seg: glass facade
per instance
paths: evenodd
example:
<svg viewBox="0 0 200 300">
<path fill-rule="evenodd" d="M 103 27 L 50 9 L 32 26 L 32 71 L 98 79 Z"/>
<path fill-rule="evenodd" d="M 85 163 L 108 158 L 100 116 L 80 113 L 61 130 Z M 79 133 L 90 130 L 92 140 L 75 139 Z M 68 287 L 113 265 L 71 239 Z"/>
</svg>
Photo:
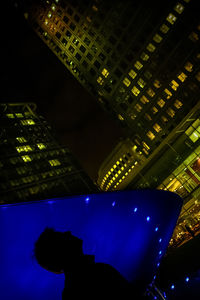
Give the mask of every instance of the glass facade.
<svg viewBox="0 0 200 300">
<path fill-rule="evenodd" d="M 95 186 L 76 161 L 68 148 L 61 146 L 56 139 L 55 134 L 43 117 L 37 115 L 35 103 L 18 103 L 8 104 L 0 104 L 0 111 L 1 117 L 0 121 L 1 129 L 0 171 L 0 204 L 39 199 L 56 196 L 60 196 L 70 194 L 88 193 L 96 190 Z"/>
</svg>

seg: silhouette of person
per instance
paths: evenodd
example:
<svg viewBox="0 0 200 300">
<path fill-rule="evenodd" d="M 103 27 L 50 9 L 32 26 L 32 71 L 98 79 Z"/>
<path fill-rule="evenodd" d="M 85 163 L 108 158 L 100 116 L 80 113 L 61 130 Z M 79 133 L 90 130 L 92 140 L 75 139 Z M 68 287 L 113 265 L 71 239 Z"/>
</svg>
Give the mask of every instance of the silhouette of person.
<svg viewBox="0 0 200 300">
<path fill-rule="evenodd" d="M 124 288 L 130 288 L 131 284 L 115 269 L 110 265 L 102 263 L 95 263 L 93 255 L 84 255 L 82 248 L 83 241 L 80 239 L 72 235 L 70 231 L 64 232 L 58 232 L 51 228 L 46 228 L 39 237 L 35 244 L 34 254 L 37 261 L 40 265 L 47 270 L 57 274 L 61 273 L 65 273 L 65 287 L 62 295 L 62 299 L 67 299 L 68 290 L 72 288 L 94 289 L 95 288 L 114 290 Z"/>
</svg>

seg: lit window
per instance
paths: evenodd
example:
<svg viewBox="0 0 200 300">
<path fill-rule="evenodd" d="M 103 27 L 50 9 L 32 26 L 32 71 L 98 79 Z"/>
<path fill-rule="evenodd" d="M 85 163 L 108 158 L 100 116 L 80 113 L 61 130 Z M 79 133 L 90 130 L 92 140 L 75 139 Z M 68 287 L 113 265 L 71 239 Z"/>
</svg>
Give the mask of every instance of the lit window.
<svg viewBox="0 0 200 300">
<path fill-rule="evenodd" d="M 15 118 L 14 114 L 7 114 L 5 115 L 9 118 Z"/>
<path fill-rule="evenodd" d="M 167 111 L 166 111 L 169 116 L 173 118 L 175 116 L 175 112 L 172 108 L 168 108 Z"/>
<path fill-rule="evenodd" d="M 155 137 L 155 135 L 150 131 L 148 131 L 146 135 L 150 138 L 149 139 L 153 140 Z"/>
<path fill-rule="evenodd" d="M 102 85 L 104 81 L 102 77 L 100 75 L 97 79 L 97 82 L 101 85 Z"/>
<path fill-rule="evenodd" d="M 125 77 L 123 81 L 124 84 L 128 87 L 131 83 L 129 79 Z"/>
<path fill-rule="evenodd" d="M 27 120 L 21 120 L 21 124 L 24 125 L 34 125 L 35 124 L 34 120 L 30 119 L 25 119 Z"/>
<path fill-rule="evenodd" d="M 153 107 L 151 108 L 153 109 L 151 109 L 153 113 L 154 114 L 155 114 L 159 111 L 158 110 L 155 106 Z"/>
<path fill-rule="evenodd" d="M 24 156 L 22 156 L 23 161 L 26 162 L 30 162 L 32 160 L 30 156 L 26 155 Z"/>
<path fill-rule="evenodd" d="M 145 88 L 143 87 L 147 84 L 146 83 L 142 78 L 139 78 L 138 82 L 137 80 L 138 85 L 142 88 Z"/>
<path fill-rule="evenodd" d="M 139 113 L 142 109 L 142 106 L 138 104 L 137 105 L 136 103 L 135 108 Z"/>
<path fill-rule="evenodd" d="M 171 12 L 166 19 L 169 23 L 173 25 L 175 22 L 177 18 L 175 16 L 175 14 L 174 16 Z"/>
<path fill-rule="evenodd" d="M 165 101 L 163 99 L 159 99 L 161 100 L 157 101 L 157 103 L 161 108 L 165 105 Z"/>
<path fill-rule="evenodd" d="M 53 159 L 55 160 L 49 160 L 50 165 L 52 166 L 56 166 L 61 165 L 60 161 L 57 159 Z"/>
<path fill-rule="evenodd" d="M 172 80 L 170 84 L 171 88 L 176 91 L 179 86 L 179 84 L 174 80 Z"/>
<path fill-rule="evenodd" d="M 142 143 L 146 150 L 149 150 L 151 148 L 146 144 L 147 143 L 143 141 Z"/>
<path fill-rule="evenodd" d="M 140 101 L 144 104 L 148 103 L 149 101 L 149 99 L 145 96 L 143 95 L 140 99 Z"/>
<path fill-rule="evenodd" d="M 168 89 L 165 89 L 164 91 L 166 94 L 166 98 L 169 99 L 171 98 L 172 94 Z"/>
<path fill-rule="evenodd" d="M 154 89 L 149 88 L 147 91 L 147 93 L 150 97 L 154 97 L 155 93 L 153 90 Z"/>
<path fill-rule="evenodd" d="M 140 92 L 140 90 L 135 86 L 134 86 L 131 91 L 132 91 L 132 93 L 136 96 L 138 96 Z"/>
<path fill-rule="evenodd" d="M 161 86 L 161 85 L 160 81 L 156 79 L 153 84 L 156 88 L 160 88 Z"/>
<path fill-rule="evenodd" d="M 28 141 L 23 137 L 18 137 L 16 138 L 19 143 L 24 143 Z"/>
<path fill-rule="evenodd" d="M 149 59 L 149 55 L 144 52 L 143 52 L 140 57 L 142 57 L 140 58 L 144 61 L 147 61 Z"/>
<path fill-rule="evenodd" d="M 98 8 L 94 5 L 93 4 L 92 8 L 95 12 L 98 11 Z"/>
<path fill-rule="evenodd" d="M 188 72 L 192 72 L 193 68 L 193 64 L 189 62 L 187 62 L 184 67 Z"/>
<path fill-rule="evenodd" d="M 161 116 L 161 118 L 162 122 L 167 123 L 168 121 L 168 120 L 165 116 Z"/>
<path fill-rule="evenodd" d="M 49 19 L 50 18 L 52 17 L 52 14 L 50 10 L 47 15 Z"/>
<path fill-rule="evenodd" d="M 124 119 L 122 115 L 120 114 L 119 113 L 118 118 L 119 120 L 123 121 Z"/>
<path fill-rule="evenodd" d="M 108 70 L 104 68 L 101 73 L 102 73 L 102 75 L 106 78 L 107 78 L 109 74 Z"/>
<path fill-rule="evenodd" d="M 156 132 L 160 132 L 162 129 L 159 124 L 155 123 L 153 126 L 153 127 Z"/>
<path fill-rule="evenodd" d="M 196 77 L 196 78 L 200 83 L 200 72 L 198 72 L 195 77 Z"/>
<path fill-rule="evenodd" d="M 193 42 L 197 42 L 199 39 L 198 34 L 194 32 L 191 32 L 189 36 L 189 39 Z"/>
<path fill-rule="evenodd" d="M 180 14 L 183 12 L 184 8 L 185 7 L 181 4 L 179 3 L 178 2 L 174 8 L 175 11 Z"/>
<path fill-rule="evenodd" d="M 37 147 L 41 150 L 46 148 L 46 145 L 42 144 L 44 143 L 41 143 L 37 144 Z"/>
<path fill-rule="evenodd" d="M 143 66 L 143 65 L 140 61 L 136 61 L 136 63 L 134 65 L 136 69 L 140 70 Z"/>
<path fill-rule="evenodd" d="M 15 114 L 17 118 L 23 118 L 23 114 L 21 113 L 17 113 Z"/>
<path fill-rule="evenodd" d="M 52 5 L 51 8 L 54 12 L 56 8 L 56 7 L 53 3 Z"/>
<path fill-rule="evenodd" d="M 169 31 L 169 27 L 165 24 L 162 24 L 161 28 L 160 26 L 160 31 L 163 33 L 167 33 Z"/>
<path fill-rule="evenodd" d="M 194 144 L 200 137 L 200 133 L 199 132 L 195 130 L 189 137 L 192 141 Z"/>
<path fill-rule="evenodd" d="M 176 99 L 174 103 L 174 106 L 178 109 L 180 109 L 182 107 L 183 103 L 177 99 Z"/>
<path fill-rule="evenodd" d="M 158 34 L 155 34 L 153 38 L 153 39 L 156 43 L 160 43 L 162 41 L 162 37 Z"/>
<path fill-rule="evenodd" d="M 149 121 L 153 120 L 152 119 L 150 115 L 146 113 L 145 114 L 145 118 Z"/>
<path fill-rule="evenodd" d="M 187 76 L 186 74 L 182 72 L 183 73 L 181 73 L 177 76 L 180 81 L 184 82 L 186 80 Z"/>
<path fill-rule="evenodd" d="M 154 52 L 156 48 L 152 43 L 149 43 L 147 47 L 147 50 L 149 50 L 149 52 Z"/>
<path fill-rule="evenodd" d="M 137 75 L 137 73 L 133 70 L 131 69 L 129 73 L 128 73 L 131 78 L 134 79 Z"/>
</svg>

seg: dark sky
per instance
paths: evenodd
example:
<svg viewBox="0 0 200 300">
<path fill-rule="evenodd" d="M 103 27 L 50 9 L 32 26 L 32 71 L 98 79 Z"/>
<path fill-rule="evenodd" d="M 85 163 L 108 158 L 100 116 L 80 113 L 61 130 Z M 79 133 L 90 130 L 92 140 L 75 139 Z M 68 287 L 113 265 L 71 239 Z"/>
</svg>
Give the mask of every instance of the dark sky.
<svg viewBox="0 0 200 300">
<path fill-rule="evenodd" d="M 59 140 L 70 148 L 88 174 L 94 179 L 96 178 L 99 166 L 124 134 L 121 128 L 109 115 L 102 110 L 96 99 L 89 95 L 85 90 L 44 43 L 40 39 L 32 30 L 17 9 L 10 4 L 10 1 L 6 1 L 2 23 L 1 46 L 1 87 L 0 102 L 36 102 L 38 106 L 38 112 L 45 117 L 56 130 Z"/>
</svg>

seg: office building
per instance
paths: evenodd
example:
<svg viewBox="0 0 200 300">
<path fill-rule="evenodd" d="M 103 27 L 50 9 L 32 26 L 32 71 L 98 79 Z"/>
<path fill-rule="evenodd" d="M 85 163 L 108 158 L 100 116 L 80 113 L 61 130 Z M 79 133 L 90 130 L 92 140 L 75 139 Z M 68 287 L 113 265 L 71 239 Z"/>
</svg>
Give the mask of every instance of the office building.
<svg viewBox="0 0 200 300">
<path fill-rule="evenodd" d="M 54 131 L 48 124 L 43 117 L 39 116 L 36 111 L 36 105 L 33 103 L 8 103 L 0 105 L 1 121 L 0 119 L 1 127 L 0 174 L 0 204 L 18 202 L 24 201 L 45 199 L 59 196 L 63 196 L 77 194 L 85 194 L 97 191 L 96 187 L 74 158 L 69 149 L 59 144 L 56 139 Z"/>
</svg>

